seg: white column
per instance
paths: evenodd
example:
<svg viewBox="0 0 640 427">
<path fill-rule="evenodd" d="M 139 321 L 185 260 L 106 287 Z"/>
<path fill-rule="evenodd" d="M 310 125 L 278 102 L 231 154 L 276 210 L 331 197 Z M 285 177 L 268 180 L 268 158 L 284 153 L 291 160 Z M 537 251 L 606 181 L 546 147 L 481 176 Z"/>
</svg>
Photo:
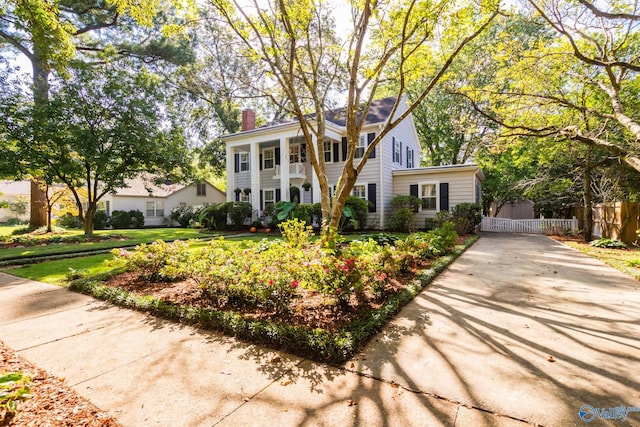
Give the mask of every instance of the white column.
<svg viewBox="0 0 640 427">
<path fill-rule="evenodd" d="M 312 203 L 319 203 L 321 200 L 320 195 L 321 197 L 321 192 L 318 178 L 312 165 L 310 165 L 310 171 L 307 171 L 307 174 L 311 173 L 312 195 Z M 324 156 L 324 149 L 323 145 L 316 144 L 316 148 L 317 156 Z M 316 140 L 314 136 L 314 144 Z"/>
<path fill-rule="evenodd" d="M 227 145 L 226 148 L 226 197 L 227 201 L 231 201 L 235 200 L 234 192 L 236 179 L 235 170 L 235 149 Z"/>
<path fill-rule="evenodd" d="M 285 201 L 289 201 L 290 196 L 290 192 L 289 190 L 290 186 L 289 163 L 290 159 L 289 150 L 289 142 L 288 138 L 280 138 L 280 178 L 281 200 Z"/>
<path fill-rule="evenodd" d="M 258 210 L 258 214 L 260 214 L 260 169 L 259 142 L 254 142 L 250 144 L 250 163 L 251 185 L 251 203 L 254 211 Z"/>
</svg>

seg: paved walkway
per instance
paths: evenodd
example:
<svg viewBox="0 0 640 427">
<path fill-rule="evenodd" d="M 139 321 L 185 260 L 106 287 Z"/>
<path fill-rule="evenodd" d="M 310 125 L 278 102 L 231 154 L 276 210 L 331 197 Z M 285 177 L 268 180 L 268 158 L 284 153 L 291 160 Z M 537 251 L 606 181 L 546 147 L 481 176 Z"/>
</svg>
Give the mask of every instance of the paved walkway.
<svg viewBox="0 0 640 427">
<path fill-rule="evenodd" d="M 340 370 L 223 336 L 186 327 L 112 306 L 58 287 L 0 274 L 0 339 L 34 363 L 60 377 L 87 399 L 116 416 L 125 426 L 236 426 L 240 425 L 317 426 L 521 426 L 529 424 L 556 426 L 584 425 L 577 412 L 584 404 L 597 408 L 640 407 L 640 283 L 543 236 L 486 234 L 407 307 L 352 361 Z M 630 413 L 625 422 L 604 422 L 597 418 L 590 425 L 640 426 L 640 413 Z"/>
</svg>

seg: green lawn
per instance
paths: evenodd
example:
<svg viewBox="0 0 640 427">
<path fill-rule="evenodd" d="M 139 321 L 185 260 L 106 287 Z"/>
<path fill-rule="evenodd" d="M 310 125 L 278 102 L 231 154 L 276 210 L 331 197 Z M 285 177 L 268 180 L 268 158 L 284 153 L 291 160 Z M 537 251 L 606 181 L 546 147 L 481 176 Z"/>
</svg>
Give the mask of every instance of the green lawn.
<svg viewBox="0 0 640 427">
<path fill-rule="evenodd" d="M 615 268 L 639 280 L 640 280 L 640 267 L 635 267 L 628 264 L 635 261 L 640 266 L 640 248 L 616 249 L 610 249 L 594 247 L 586 243 L 581 243 L 568 241 L 564 243 L 573 248 L 577 249 L 590 256 L 600 260 L 614 268 Z"/>
<path fill-rule="evenodd" d="M 65 276 L 69 272 L 71 268 L 75 270 L 86 270 L 88 275 L 93 275 L 103 273 L 115 268 L 107 265 L 104 261 L 113 259 L 113 255 L 109 254 L 101 254 L 92 256 L 59 260 L 29 265 L 3 270 L 3 272 L 20 277 L 58 285 L 66 284 Z"/>
<path fill-rule="evenodd" d="M 202 233 L 197 229 L 187 228 L 152 228 L 148 229 L 106 230 L 96 230 L 95 235 L 110 235 L 117 234 L 128 238 L 121 240 L 114 240 L 99 242 L 92 242 L 61 244 L 49 244 L 45 246 L 28 246 L 21 248 L 9 248 L 0 250 L 0 261 L 24 257 L 56 255 L 103 249 L 108 249 L 126 246 L 134 246 L 139 244 L 152 242 L 159 239 L 165 240 L 173 240 L 180 239 L 184 240 L 196 238 L 210 237 L 210 234 Z M 82 234 L 82 230 L 69 230 L 67 235 L 77 235 Z M 9 228 L 13 227 L 0 227 L 0 229 Z"/>
</svg>

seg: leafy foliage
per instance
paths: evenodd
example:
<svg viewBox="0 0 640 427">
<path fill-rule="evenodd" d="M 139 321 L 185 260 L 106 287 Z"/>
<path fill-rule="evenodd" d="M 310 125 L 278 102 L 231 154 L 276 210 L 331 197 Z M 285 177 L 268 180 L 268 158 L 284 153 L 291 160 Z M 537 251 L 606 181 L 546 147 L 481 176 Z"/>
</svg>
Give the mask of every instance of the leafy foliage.
<svg viewBox="0 0 640 427">
<path fill-rule="evenodd" d="M 171 243 L 167 243 L 162 240 L 158 240 L 148 245 L 146 244 L 141 244 L 136 247 L 135 251 L 128 251 L 124 249 L 116 249 L 112 250 L 112 254 L 119 260 L 123 260 L 125 269 L 129 271 L 137 270 L 142 272 L 145 277 L 152 280 L 165 280 L 169 281 L 186 278 L 188 272 L 185 268 L 190 261 L 189 244 L 181 240 L 177 240 Z"/>
<path fill-rule="evenodd" d="M 20 371 L 15 373 L 4 373 L 0 375 L 0 408 L 5 408 L 9 414 L 17 413 L 17 401 L 29 398 L 29 388 L 30 378 Z"/>
<path fill-rule="evenodd" d="M 619 249 L 623 249 L 627 247 L 624 243 L 618 240 L 607 238 L 601 238 L 590 242 L 591 246 L 602 248 Z"/>
<path fill-rule="evenodd" d="M 118 210 L 113 210 L 110 221 L 111 226 L 115 229 L 143 228 L 144 224 L 144 215 L 141 211 L 137 210 L 124 211 Z"/>
<path fill-rule="evenodd" d="M 391 201 L 391 214 L 390 225 L 393 230 L 404 232 L 414 231 L 415 228 L 414 223 L 414 213 L 418 211 L 421 201 L 419 198 L 413 196 L 403 195 L 397 195 Z"/>
<path fill-rule="evenodd" d="M 474 232 L 476 228 L 482 222 L 482 208 L 480 205 L 473 203 L 460 203 L 453 208 L 450 213 L 452 221 L 458 234 L 466 234 Z"/>
</svg>

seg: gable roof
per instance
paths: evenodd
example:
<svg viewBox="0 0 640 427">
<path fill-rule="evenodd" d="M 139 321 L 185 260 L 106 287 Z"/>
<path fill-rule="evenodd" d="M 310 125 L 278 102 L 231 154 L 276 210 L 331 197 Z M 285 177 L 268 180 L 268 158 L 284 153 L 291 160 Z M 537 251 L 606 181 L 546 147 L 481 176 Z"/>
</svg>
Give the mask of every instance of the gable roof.
<svg viewBox="0 0 640 427">
<path fill-rule="evenodd" d="M 158 197 L 165 198 L 191 185 L 168 182 L 156 184 L 152 175 L 144 174 L 132 179 L 127 179 L 126 183 L 128 187 L 117 189 L 114 194 L 116 196 L 143 197 Z M 210 186 L 224 194 L 224 193 L 212 184 L 205 180 L 201 181 L 210 185 Z"/>
<path fill-rule="evenodd" d="M 365 118 L 364 125 L 376 124 L 385 122 L 389 117 L 396 102 L 397 97 L 389 97 L 372 101 L 367 114 Z M 328 111 L 326 114 L 326 119 L 331 122 L 339 126 L 346 126 L 346 108 L 342 108 L 334 111 Z M 363 115 L 360 111 L 358 114 L 358 120 Z"/>
<path fill-rule="evenodd" d="M 379 123 L 384 123 L 389 118 L 396 101 L 397 97 L 388 97 L 381 99 L 375 100 L 370 104 L 368 112 L 365 118 L 364 126 Z M 275 128 L 294 124 L 298 122 L 297 118 L 291 117 L 270 122 L 257 128 L 252 129 L 222 136 L 223 139 L 230 136 L 240 135 L 252 133 Z M 327 110 L 325 113 L 326 121 L 330 124 L 340 127 L 346 127 L 346 109 L 345 107 L 334 110 Z M 315 117 L 315 113 L 308 116 L 310 118 Z M 357 118 L 361 118 L 361 111 Z"/>
</svg>

